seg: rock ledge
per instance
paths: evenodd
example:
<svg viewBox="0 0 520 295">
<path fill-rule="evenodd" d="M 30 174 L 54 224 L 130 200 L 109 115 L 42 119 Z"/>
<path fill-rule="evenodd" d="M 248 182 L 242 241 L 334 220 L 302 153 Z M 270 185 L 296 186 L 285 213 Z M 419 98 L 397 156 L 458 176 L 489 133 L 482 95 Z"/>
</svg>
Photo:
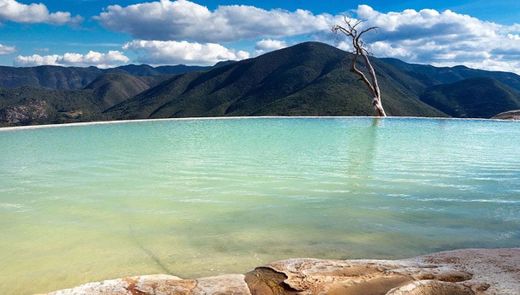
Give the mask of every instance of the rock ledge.
<svg viewBox="0 0 520 295">
<path fill-rule="evenodd" d="M 223 275 L 196 279 L 184 279 L 169 275 L 149 275 L 130 277 L 85 284 L 77 287 L 49 293 L 48 295 L 77 295 L 81 294 L 110 295 L 165 295 L 182 294 L 191 295 L 214 294 L 245 294 L 249 295 L 294 294 L 393 295 L 461 295 L 500 294 L 520 295 L 520 247 L 509 249 L 468 249 L 443 252 L 402 260 L 326 260 L 303 258 L 283 260 L 258 267 L 244 275 L 240 274 Z"/>
<path fill-rule="evenodd" d="M 492 118 L 492 119 L 496 119 L 513 120 L 520 120 L 520 110 L 510 110 L 512 111 L 503 112 L 498 114 L 493 117 Z"/>
</svg>

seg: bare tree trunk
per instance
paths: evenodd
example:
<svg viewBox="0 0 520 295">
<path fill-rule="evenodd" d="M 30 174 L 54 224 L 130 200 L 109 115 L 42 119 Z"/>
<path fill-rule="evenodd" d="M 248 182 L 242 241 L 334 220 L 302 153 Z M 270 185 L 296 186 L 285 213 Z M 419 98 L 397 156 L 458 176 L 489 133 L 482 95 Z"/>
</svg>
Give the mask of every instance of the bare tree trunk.
<svg viewBox="0 0 520 295">
<path fill-rule="evenodd" d="M 370 27 L 360 31 L 355 28 L 362 22 L 358 21 L 353 26 L 350 21 L 345 18 L 346 27 L 338 25 L 333 27 L 333 31 L 337 32 L 339 31 L 352 39 L 352 44 L 354 49 L 351 67 L 351 71 L 359 76 L 361 81 L 363 81 L 368 88 L 373 97 L 372 101 L 372 105 L 377 116 L 386 117 L 386 113 L 383 107 L 381 97 L 381 93 L 375 71 L 369 59 L 368 53 L 361 38 L 364 33 L 376 29 L 376 27 Z M 356 64 L 359 56 L 362 57 L 369 75 L 370 75 L 370 81 L 362 71 L 357 68 Z"/>
</svg>

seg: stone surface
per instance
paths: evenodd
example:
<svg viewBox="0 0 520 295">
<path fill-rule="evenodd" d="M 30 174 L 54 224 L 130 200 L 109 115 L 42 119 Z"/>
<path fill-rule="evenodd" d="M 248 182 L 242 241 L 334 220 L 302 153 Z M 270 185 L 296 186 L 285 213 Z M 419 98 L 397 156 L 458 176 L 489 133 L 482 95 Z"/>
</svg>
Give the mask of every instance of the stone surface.
<svg viewBox="0 0 520 295">
<path fill-rule="evenodd" d="M 432 280 L 425 280 L 421 281 L 415 281 L 404 286 L 393 289 L 386 293 L 386 295 L 456 295 L 474 295 L 475 293 L 469 288 L 463 285 L 460 285 L 447 282 Z"/>
<path fill-rule="evenodd" d="M 121 295 L 149 295 L 183 294 L 190 295 L 215 294 L 260 295 L 293 294 L 394 295 L 468 295 L 501 294 L 520 295 L 520 247 L 511 249 L 469 249 L 443 252 L 402 260 L 326 260 L 303 258 L 283 260 L 258 267 L 244 275 L 238 274 L 225 275 L 196 279 L 183 279 L 169 275 L 151 275 L 131 277 L 86 284 L 78 287 L 49 293 L 49 295 L 96 294 Z"/>
<path fill-rule="evenodd" d="M 513 111 L 509 111 L 501 113 L 498 114 L 491 118 L 494 119 L 503 119 L 516 120 L 520 120 L 520 110 L 511 110 Z"/>
<path fill-rule="evenodd" d="M 249 288 L 245 281 L 245 276 L 241 274 L 239 275 L 235 274 L 233 275 L 224 275 L 206 278 L 198 279 L 196 289 L 195 287 L 192 294 L 208 294 L 223 295 L 227 294 L 242 295 L 251 295 Z"/>
</svg>

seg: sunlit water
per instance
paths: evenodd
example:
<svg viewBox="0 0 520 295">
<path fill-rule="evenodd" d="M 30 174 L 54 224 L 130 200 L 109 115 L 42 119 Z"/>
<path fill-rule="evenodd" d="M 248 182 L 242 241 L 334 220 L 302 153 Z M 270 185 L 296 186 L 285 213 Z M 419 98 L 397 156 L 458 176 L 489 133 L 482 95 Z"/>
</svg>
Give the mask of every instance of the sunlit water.
<svg viewBox="0 0 520 295">
<path fill-rule="evenodd" d="M 137 274 L 170 273 L 184 278 L 229 273 L 241 273 L 269 261 L 292 257 L 345 258 L 403 258 L 440 250 L 469 247 L 520 247 L 520 123 L 489 121 L 408 119 L 301 119 L 258 119 L 161 121 L 0 131 L 0 288 L 2 294 L 23 294 L 69 287 L 86 282 Z"/>
</svg>

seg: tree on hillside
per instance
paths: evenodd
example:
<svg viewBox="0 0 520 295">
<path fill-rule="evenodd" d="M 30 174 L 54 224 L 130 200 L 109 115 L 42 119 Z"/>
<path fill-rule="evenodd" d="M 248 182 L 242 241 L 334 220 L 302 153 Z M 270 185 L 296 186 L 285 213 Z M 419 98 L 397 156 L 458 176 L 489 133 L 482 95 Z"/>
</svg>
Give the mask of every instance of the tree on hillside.
<svg viewBox="0 0 520 295">
<path fill-rule="evenodd" d="M 370 27 L 362 29 L 357 28 L 363 21 L 359 21 L 352 23 L 349 19 L 345 18 L 345 26 L 337 25 L 333 27 L 333 31 L 342 33 L 351 39 L 354 50 L 351 66 L 351 71 L 359 76 L 361 81 L 363 81 L 373 96 L 372 104 L 377 116 L 385 117 L 386 114 L 381 101 L 381 93 L 375 71 L 368 57 L 369 54 L 364 43 L 361 38 L 363 34 L 378 28 L 376 27 Z M 370 77 L 370 81 L 362 71 L 356 67 L 358 57 L 362 57 L 365 63 L 366 68 Z"/>
</svg>

